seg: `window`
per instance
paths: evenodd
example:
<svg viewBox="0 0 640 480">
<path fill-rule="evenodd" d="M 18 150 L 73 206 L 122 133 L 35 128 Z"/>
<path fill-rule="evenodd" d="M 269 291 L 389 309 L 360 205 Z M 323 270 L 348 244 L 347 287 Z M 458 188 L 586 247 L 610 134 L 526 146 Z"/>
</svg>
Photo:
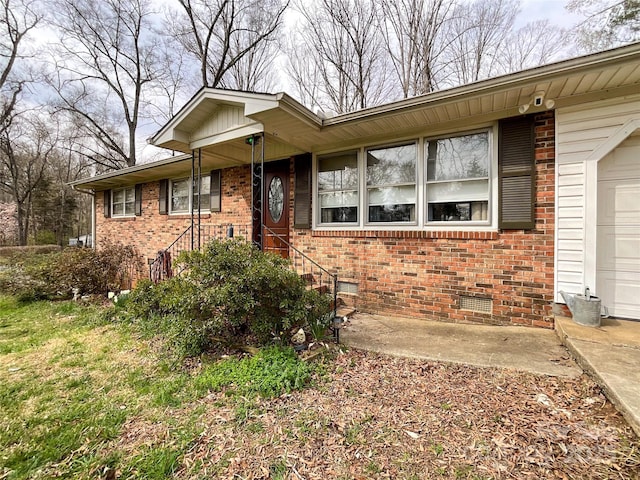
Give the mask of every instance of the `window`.
<svg viewBox="0 0 640 480">
<path fill-rule="evenodd" d="M 111 217 L 118 217 L 135 216 L 135 199 L 136 195 L 135 186 L 121 189 L 112 190 L 111 201 Z"/>
<path fill-rule="evenodd" d="M 426 187 L 427 209 L 427 218 L 429 222 L 488 222 L 489 188 L 489 137 L 487 132 L 427 141 L 425 144 L 426 170 L 427 183 Z"/>
<path fill-rule="evenodd" d="M 316 156 L 317 188 L 314 210 L 317 227 L 375 228 L 386 229 L 403 228 L 464 229 L 483 230 L 489 227 L 497 228 L 497 178 L 498 168 L 497 149 L 493 137 L 499 130 L 495 127 L 438 138 L 419 138 L 394 145 L 365 146 L 357 150 Z"/>
<path fill-rule="evenodd" d="M 371 149 L 366 151 L 367 165 L 368 222 L 415 222 L 416 192 L 415 184 L 416 180 L 417 148 L 416 143 L 407 145 L 377 149 Z"/>
<path fill-rule="evenodd" d="M 358 205 L 359 201 L 358 186 L 359 176 L 357 152 L 348 152 L 318 157 L 318 191 L 320 210 L 320 223 L 358 223 Z"/>
<path fill-rule="evenodd" d="M 190 193 L 191 178 L 186 179 L 172 180 L 170 187 L 170 213 L 191 213 L 191 201 L 194 208 L 196 211 L 198 207 L 198 185 L 196 180 L 193 185 L 193 189 Z M 211 184 L 209 175 L 201 177 L 200 196 L 200 211 L 210 211 L 210 186 Z"/>
</svg>

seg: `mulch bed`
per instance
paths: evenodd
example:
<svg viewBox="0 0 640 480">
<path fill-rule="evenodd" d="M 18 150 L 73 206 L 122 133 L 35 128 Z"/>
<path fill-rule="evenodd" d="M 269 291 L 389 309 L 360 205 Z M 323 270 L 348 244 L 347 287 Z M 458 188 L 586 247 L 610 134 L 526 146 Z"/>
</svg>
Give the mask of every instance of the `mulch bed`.
<svg viewBox="0 0 640 480">
<path fill-rule="evenodd" d="M 640 441 L 590 378 L 566 379 L 540 376 L 506 370 L 465 366 L 396 358 L 354 351 L 337 356 L 328 376 L 315 387 L 273 400 L 258 400 L 239 411 L 237 399 L 233 402 L 222 393 L 211 394 L 201 401 L 205 409 L 201 434 L 185 456 L 178 477 L 183 478 L 215 478 L 362 479 L 366 478 L 443 479 L 530 479 L 550 478 L 567 479 L 640 478 Z"/>
</svg>

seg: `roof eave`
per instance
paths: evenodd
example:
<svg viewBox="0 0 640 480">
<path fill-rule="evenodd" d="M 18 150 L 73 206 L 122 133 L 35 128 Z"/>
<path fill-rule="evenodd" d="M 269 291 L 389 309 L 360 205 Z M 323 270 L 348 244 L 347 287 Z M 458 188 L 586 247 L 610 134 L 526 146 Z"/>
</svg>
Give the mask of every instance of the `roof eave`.
<svg viewBox="0 0 640 480">
<path fill-rule="evenodd" d="M 177 155 L 179 156 L 170 157 L 153 162 L 146 163 L 108 172 L 88 178 L 77 180 L 72 182 L 68 182 L 68 185 L 74 188 L 93 189 L 97 187 L 98 189 L 100 184 L 112 179 L 125 177 L 133 174 L 140 173 L 146 170 L 161 170 L 163 166 L 172 165 L 192 158 L 190 154 Z"/>
<path fill-rule="evenodd" d="M 437 91 L 391 103 L 352 112 L 323 120 L 323 126 L 332 126 L 408 109 L 433 106 L 467 98 L 480 96 L 495 91 L 550 79 L 568 74 L 616 64 L 626 61 L 630 58 L 640 56 L 640 41 L 626 46 L 571 59 L 565 60 L 518 72 L 504 75 L 444 90 Z"/>
</svg>

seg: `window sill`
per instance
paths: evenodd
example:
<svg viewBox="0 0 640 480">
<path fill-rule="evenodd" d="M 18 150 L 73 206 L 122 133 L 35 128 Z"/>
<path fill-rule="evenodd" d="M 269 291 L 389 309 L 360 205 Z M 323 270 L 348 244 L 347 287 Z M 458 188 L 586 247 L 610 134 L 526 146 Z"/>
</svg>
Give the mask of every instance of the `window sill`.
<svg viewBox="0 0 640 480">
<path fill-rule="evenodd" d="M 187 213 L 171 213 L 166 216 L 170 219 L 191 219 L 191 214 Z M 211 213 L 209 212 L 201 212 L 200 214 L 200 218 L 203 219 L 207 219 L 211 218 Z M 194 220 L 198 220 L 198 215 L 195 211 L 193 215 Z"/>
<path fill-rule="evenodd" d="M 107 218 L 111 221 L 131 221 L 136 219 L 136 216 L 134 215 L 130 216 L 118 216 L 112 217 L 114 216 Z"/>
<path fill-rule="evenodd" d="M 363 238 L 401 238 L 426 239 L 430 238 L 437 239 L 462 239 L 485 240 L 496 240 L 499 234 L 497 230 L 487 230 L 479 231 L 467 230 L 463 231 L 445 230 L 347 230 L 311 230 L 312 237 L 340 237 Z"/>
</svg>

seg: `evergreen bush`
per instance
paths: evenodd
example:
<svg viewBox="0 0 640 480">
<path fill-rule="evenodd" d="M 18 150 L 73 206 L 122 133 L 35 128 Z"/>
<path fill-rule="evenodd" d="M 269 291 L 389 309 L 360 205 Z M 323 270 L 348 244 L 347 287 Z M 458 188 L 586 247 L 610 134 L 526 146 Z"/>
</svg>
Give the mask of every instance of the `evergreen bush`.
<svg viewBox="0 0 640 480">
<path fill-rule="evenodd" d="M 197 348 L 206 349 L 213 339 L 223 339 L 232 342 L 248 338 L 251 343 L 266 344 L 272 341 L 288 340 L 290 333 L 328 312 L 330 303 L 328 296 L 306 288 L 304 280 L 290 268 L 289 261 L 277 255 L 259 251 L 243 239 L 212 241 L 201 251 L 184 252 L 177 258 L 182 274 L 155 285 L 149 281 L 140 282 L 129 297 L 120 315 L 141 324 L 145 331 L 150 332 L 154 330 L 168 339 L 178 350 L 179 355 L 193 354 Z M 175 337 L 174 324 L 179 324 L 185 338 L 191 339 L 183 344 Z M 167 323 L 165 318 L 172 318 L 172 324 Z M 201 335 L 201 341 L 194 340 Z"/>
</svg>

